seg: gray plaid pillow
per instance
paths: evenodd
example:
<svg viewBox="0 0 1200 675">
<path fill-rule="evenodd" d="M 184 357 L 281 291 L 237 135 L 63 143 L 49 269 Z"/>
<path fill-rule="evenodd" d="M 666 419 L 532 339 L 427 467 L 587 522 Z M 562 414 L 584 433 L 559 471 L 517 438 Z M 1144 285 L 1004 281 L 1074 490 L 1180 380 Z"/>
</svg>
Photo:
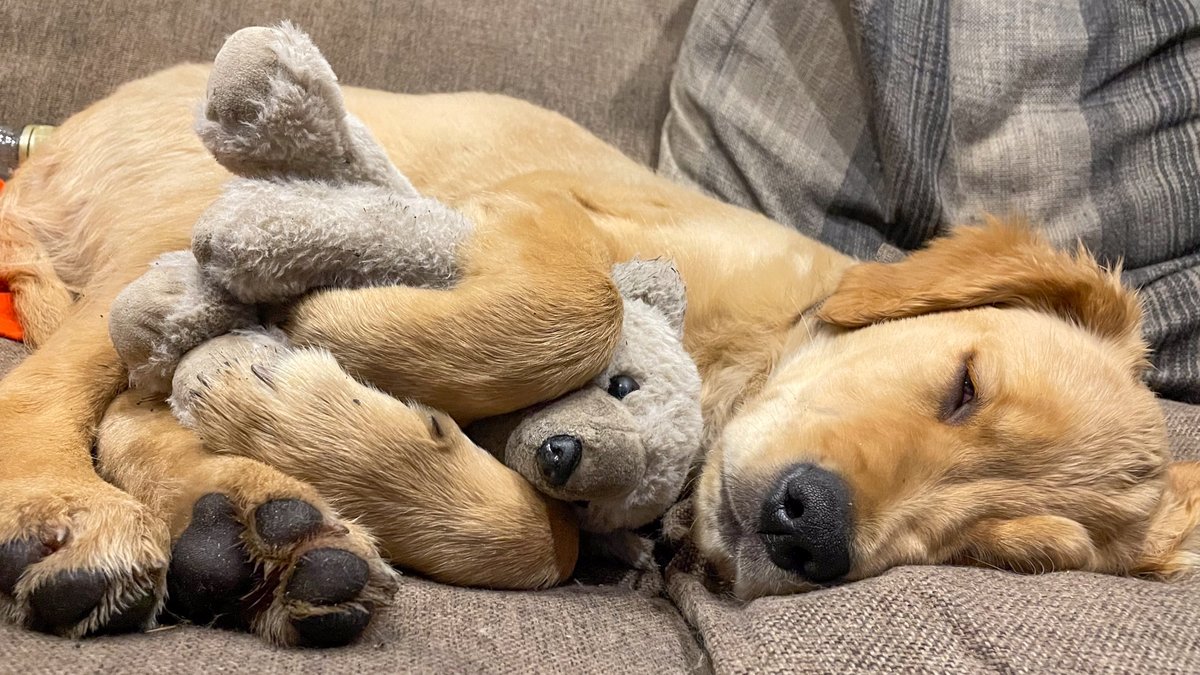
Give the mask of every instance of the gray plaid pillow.
<svg viewBox="0 0 1200 675">
<path fill-rule="evenodd" d="M 954 223 L 970 221 L 983 212 L 1022 213 L 1037 223 L 1057 245 L 1072 246 L 1080 239 L 1106 263 L 1125 260 L 1127 281 L 1140 289 L 1147 308 L 1147 337 L 1155 350 L 1155 366 L 1147 379 L 1163 396 L 1200 403 L 1200 5 L 1194 0 L 1052 0 L 1020 2 L 985 0 L 855 0 L 849 3 L 782 0 L 700 0 L 684 43 L 671 92 L 671 111 L 663 130 L 659 171 L 730 202 L 752 208 L 854 256 L 886 259 L 919 246 Z"/>
</svg>

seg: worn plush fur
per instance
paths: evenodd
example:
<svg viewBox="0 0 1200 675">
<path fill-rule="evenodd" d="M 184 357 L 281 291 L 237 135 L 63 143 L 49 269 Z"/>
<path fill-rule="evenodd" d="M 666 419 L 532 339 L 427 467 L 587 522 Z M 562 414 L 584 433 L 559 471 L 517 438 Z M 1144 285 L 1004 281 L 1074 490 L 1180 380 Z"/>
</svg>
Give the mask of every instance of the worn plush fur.
<svg viewBox="0 0 1200 675">
<path fill-rule="evenodd" d="M 574 504 L 581 529 L 593 534 L 616 534 L 613 553 L 626 562 L 647 562 L 643 559 L 631 561 L 623 555 L 628 539 L 622 533 L 645 525 L 664 514 L 679 496 L 690 470 L 701 455 L 700 376 L 682 342 L 686 296 L 682 280 L 668 260 L 622 262 L 614 267 L 613 277 L 626 302 L 621 337 L 607 367 L 587 386 L 550 403 L 479 422 L 466 431 L 544 493 Z M 583 452 L 579 464 L 564 484 L 552 485 L 537 463 L 538 450 L 549 438 L 567 434 L 582 441 Z M 639 389 L 619 400 L 609 390 L 614 377 L 632 377 Z"/>
<path fill-rule="evenodd" d="M 701 373 L 706 455 L 694 502 L 696 546 L 745 598 L 811 588 L 801 575 L 776 568 L 765 554 L 754 516 L 784 470 L 814 462 L 846 482 L 853 507 L 850 580 L 899 564 L 965 562 L 1031 571 L 1070 568 L 1162 578 L 1193 571 L 1197 563 L 1200 475 L 1194 464 L 1170 462 L 1158 403 L 1138 376 L 1143 363 L 1136 297 L 1088 257 L 1057 252 L 1019 222 L 971 226 L 894 266 L 860 265 L 771 221 L 663 180 L 560 116 L 511 99 L 481 94 L 407 96 L 344 88 L 346 103 L 417 187 L 466 214 L 475 224 L 462 282 L 447 291 L 393 287 L 332 290 L 307 296 L 282 316 L 285 333 L 298 345 L 321 343 L 349 372 L 392 394 L 427 399 L 459 420 L 512 411 L 587 385 L 608 361 L 620 322 L 620 299 L 607 274 L 613 263 L 634 258 L 672 258 L 687 285 L 688 306 L 683 341 Z M 329 541 L 353 549 L 326 503 L 298 484 L 216 470 L 211 464 L 161 460 L 195 440 L 161 405 L 149 410 L 118 394 L 128 380 L 106 331 L 111 300 L 160 254 L 189 247 L 192 226 L 230 178 L 191 132 L 191 114 L 210 69 L 183 65 L 130 84 L 64 123 L 45 151 L 21 168 L 0 198 L 0 271 L 16 293 L 16 308 L 37 351 L 0 383 L 0 542 L 36 542 L 27 553 L 13 585 L 0 590 L 5 619 L 77 636 L 126 616 L 129 597 L 161 598 L 164 567 L 192 503 L 162 488 L 183 481 L 209 491 L 234 492 L 250 507 L 290 494 L 319 508 Z M 77 621 L 47 627 L 31 621 L 45 594 L 81 570 L 102 570 L 102 598 Z M 153 444 L 101 438 L 99 463 L 122 489 L 101 480 L 88 452 L 103 417 L 105 426 L 160 424 Z M 967 368 L 978 393 L 961 415 L 944 415 Z M 367 492 L 400 478 L 382 463 Z M 330 440 L 327 430 L 306 428 L 305 448 Z"/>
</svg>

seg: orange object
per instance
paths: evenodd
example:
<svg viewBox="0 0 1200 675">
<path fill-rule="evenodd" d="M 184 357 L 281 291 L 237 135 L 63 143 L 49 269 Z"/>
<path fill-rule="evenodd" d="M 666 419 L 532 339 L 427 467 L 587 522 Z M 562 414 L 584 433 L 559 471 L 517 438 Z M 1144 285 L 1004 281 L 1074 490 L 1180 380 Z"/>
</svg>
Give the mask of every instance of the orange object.
<svg viewBox="0 0 1200 675">
<path fill-rule="evenodd" d="M 0 281 L 0 337 L 18 341 L 23 341 L 23 330 L 18 320 L 13 306 L 12 297 L 5 282 Z"/>
<path fill-rule="evenodd" d="M 13 304 L 12 296 L 5 281 L 0 280 L 0 337 L 18 341 L 23 341 L 23 330 L 17 318 Z M 0 178 L 0 192 L 4 186 L 4 181 Z"/>
</svg>

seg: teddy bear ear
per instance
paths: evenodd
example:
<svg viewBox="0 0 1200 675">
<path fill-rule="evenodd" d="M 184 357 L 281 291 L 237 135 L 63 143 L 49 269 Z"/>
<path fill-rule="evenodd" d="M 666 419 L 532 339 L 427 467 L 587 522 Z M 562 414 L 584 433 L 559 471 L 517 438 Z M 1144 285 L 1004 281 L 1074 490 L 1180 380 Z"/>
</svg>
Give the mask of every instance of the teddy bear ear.
<svg viewBox="0 0 1200 675">
<path fill-rule="evenodd" d="M 673 327 L 682 334 L 686 304 L 686 295 L 684 282 L 678 271 L 670 260 L 662 258 L 650 260 L 636 259 L 614 265 L 612 272 L 612 278 L 623 297 L 644 302 L 664 314 Z"/>
</svg>

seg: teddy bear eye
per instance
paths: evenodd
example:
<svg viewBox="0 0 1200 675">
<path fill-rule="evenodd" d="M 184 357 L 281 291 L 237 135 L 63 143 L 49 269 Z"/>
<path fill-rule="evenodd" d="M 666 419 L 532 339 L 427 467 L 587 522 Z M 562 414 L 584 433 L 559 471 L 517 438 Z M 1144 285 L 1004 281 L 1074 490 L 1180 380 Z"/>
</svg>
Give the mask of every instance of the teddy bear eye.
<svg viewBox="0 0 1200 675">
<path fill-rule="evenodd" d="M 609 380 L 608 393 L 619 400 L 624 398 L 636 390 L 640 389 L 640 386 L 636 380 L 629 376 L 625 375 L 616 375 Z"/>
</svg>

